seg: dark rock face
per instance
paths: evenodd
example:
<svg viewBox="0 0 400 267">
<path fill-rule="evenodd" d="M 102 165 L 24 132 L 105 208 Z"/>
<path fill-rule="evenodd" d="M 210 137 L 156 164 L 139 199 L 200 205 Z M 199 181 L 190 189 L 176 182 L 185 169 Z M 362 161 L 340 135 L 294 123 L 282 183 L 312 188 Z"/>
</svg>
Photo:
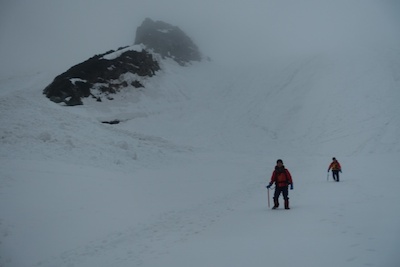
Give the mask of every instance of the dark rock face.
<svg viewBox="0 0 400 267">
<path fill-rule="evenodd" d="M 83 105 L 82 98 L 91 96 L 95 97 L 98 101 L 102 101 L 102 97 L 112 100 L 111 94 L 116 93 L 123 88 L 139 88 L 144 86 L 140 83 L 141 77 L 152 77 L 160 68 L 158 62 L 154 59 L 152 54 L 144 49 L 144 45 L 149 49 L 153 49 L 155 53 L 160 54 L 163 58 L 168 57 L 172 58 L 182 66 L 191 61 L 201 61 L 201 55 L 196 45 L 179 28 L 160 21 L 155 22 L 150 19 L 146 19 L 141 26 L 137 28 L 137 34 L 134 46 L 122 48 L 116 51 L 110 51 L 100 55 L 96 55 L 89 59 L 72 67 L 68 70 L 55 78 L 53 82 L 44 89 L 43 93 L 52 101 L 58 103 L 64 103 L 70 106 L 79 105 Z"/>
<path fill-rule="evenodd" d="M 161 21 L 154 21 L 148 18 L 146 18 L 140 27 L 137 28 L 136 35 L 135 44 L 144 44 L 147 48 L 152 49 L 157 53 L 159 53 L 163 58 L 168 57 L 172 58 L 182 66 L 191 61 L 201 61 L 201 54 L 198 48 L 186 34 L 182 30 L 177 27 Z"/>
<path fill-rule="evenodd" d="M 120 55 L 113 57 L 111 55 L 118 52 L 111 51 L 101 55 L 97 55 L 83 62 L 72 67 L 64 73 L 56 77 L 53 82 L 44 89 L 44 94 L 53 101 L 59 103 L 64 102 L 68 105 L 81 105 L 83 97 L 93 96 L 92 90 L 100 90 L 103 94 L 115 93 L 120 89 L 130 85 L 136 88 L 143 87 L 139 80 L 134 80 L 129 84 L 125 81 L 119 79 L 121 75 L 129 73 L 138 75 L 152 77 L 160 68 L 158 62 L 154 60 L 152 55 L 144 50 L 140 51 L 129 50 L 129 48 L 124 48 L 119 51 Z"/>
</svg>

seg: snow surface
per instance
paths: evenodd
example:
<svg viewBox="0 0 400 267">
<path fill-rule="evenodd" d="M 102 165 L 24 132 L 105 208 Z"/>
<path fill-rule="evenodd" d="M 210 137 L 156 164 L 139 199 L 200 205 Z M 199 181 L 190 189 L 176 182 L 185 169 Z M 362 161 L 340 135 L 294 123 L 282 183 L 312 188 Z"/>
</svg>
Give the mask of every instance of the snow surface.
<svg viewBox="0 0 400 267">
<path fill-rule="evenodd" d="M 121 266 L 230 267 L 239 266 L 312 267 L 363 266 L 400 267 L 400 194 L 400 179 L 396 167 L 400 161 L 400 50 L 360 48 L 342 53 L 305 55 L 294 58 L 271 58 L 259 64 L 225 68 L 211 62 L 195 63 L 185 68 L 170 61 L 161 61 L 162 70 L 154 77 L 144 81 L 145 89 L 128 88 L 110 100 L 101 103 L 86 98 L 83 106 L 67 107 L 49 101 L 41 92 L 55 77 L 49 73 L 31 73 L 2 78 L 0 84 L 0 267 Z M 278 158 L 282 159 L 294 178 L 294 190 L 289 191 L 291 210 L 271 210 L 268 206 L 266 185 Z M 327 168 L 334 155 L 343 166 L 340 184 L 327 179 Z M 101 121 L 120 119 L 120 124 L 108 125 Z"/>
</svg>

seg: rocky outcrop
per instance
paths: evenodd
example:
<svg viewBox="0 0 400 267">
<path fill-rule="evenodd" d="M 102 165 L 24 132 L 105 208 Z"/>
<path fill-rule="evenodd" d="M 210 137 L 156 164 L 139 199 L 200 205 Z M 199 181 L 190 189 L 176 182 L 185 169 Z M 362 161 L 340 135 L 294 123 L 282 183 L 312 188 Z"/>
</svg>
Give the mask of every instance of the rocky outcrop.
<svg viewBox="0 0 400 267">
<path fill-rule="evenodd" d="M 142 25 L 137 28 L 136 35 L 135 44 L 144 44 L 147 48 L 152 49 L 163 57 L 168 57 L 173 59 L 181 65 L 184 65 L 191 61 L 201 61 L 201 54 L 197 46 L 193 42 L 180 28 L 161 21 L 154 21 L 148 18 L 143 21 Z"/>
<path fill-rule="evenodd" d="M 82 98 L 91 96 L 96 97 L 100 102 L 101 98 L 99 95 L 95 96 L 94 91 L 107 95 L 118 92 L 122 88 L 130 86 L 136 88 L 143 87 L 140 81 L 140 77 L 152 77 L 160 68 L 158 63 L 147 50 L 136 51 L 133 46 L 116 51 L 111 51 L 101 55 L 97 55 L 83 62 L 72 67 L 61 75 L 57 76 L 51 84 L 44 89 L 44 94 L 54 102 L 64 102 L 68 105 L 78 105 L 82 104 Z M 127 74 L 131 79 L 126 79 Z"/>
<path fill-rule="evenodd" d="M 96 55 L 89 59 L 72 67 L 68 70 L 55 78 L 53 82 L 44 89 L 43 93 L 51 100 L 58 103 L 64 103 L 69 106 L 82 105 L 83 103 L 82 99 L 90 96 L 95 97 L 98 101 L 102 101 L 103 96 L 112 99 L 111 94 L 116 93 L 124 88 L 139 88 L 143 86 L 141 81 L 145 78 L 154 76 L 160 68 L 158 62 L 153 58 L 154 53 L 160 54 L 163 58 L 168 57 L 172 58 L 182 66 L 191 61 L 201 61 L 201 56 L 197 47 L 186 34 L 182 32 L 179 28 L 160 21 L 155 22 L 147 18 L 137 30 L 135 45 L 108 52 L 100 55 Z"/>
</svg>

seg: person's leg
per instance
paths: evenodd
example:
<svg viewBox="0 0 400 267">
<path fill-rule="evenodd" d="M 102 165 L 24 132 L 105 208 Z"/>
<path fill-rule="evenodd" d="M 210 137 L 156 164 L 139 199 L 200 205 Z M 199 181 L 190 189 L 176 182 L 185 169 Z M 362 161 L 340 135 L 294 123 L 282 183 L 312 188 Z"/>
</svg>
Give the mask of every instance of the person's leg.
<svg viewBox="0 0 400 267">
<path fill-rule="evenodd" d="M 288 190 L 288 187 L 287 186 L 283 188 L 282 192 L 284 200 L 284 203 L 285 209 L 290 209 L 289 206 Z"/>
<path fill-rule="evenodd" d="M 279 201 L 278 201 L 280 193 L 281 193 L 281 189 L 277 186 L 275 188 L 274 196 L 273 200 L 274 198 L 274 205 L 272 209 L 275 209 L 279 207 Z"/>
<path fill-rule="evenodd" d="M 334 181 L 338 181 L 337 180 L 338 171 L 334 170 L 333 169 L 332 173 Z"/>
</svg>

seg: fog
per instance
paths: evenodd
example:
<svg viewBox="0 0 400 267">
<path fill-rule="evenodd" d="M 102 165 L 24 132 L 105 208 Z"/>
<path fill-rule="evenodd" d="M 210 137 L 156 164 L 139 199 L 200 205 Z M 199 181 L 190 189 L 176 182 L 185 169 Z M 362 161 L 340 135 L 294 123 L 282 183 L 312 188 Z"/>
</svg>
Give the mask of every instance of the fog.
<svg viewBox="0 0 400 267">
<path fill-rule="evenodd" d="M 0 0 L 0 68 L 1 76 L 23 72 L 33 72 L 50 71 L 58 73 L 94 55 L 134 43 L 136 29 L 146 17 L 156 20 L 161 20 L 178 26 L 192 38 L 204 55 L 221 64 L 232 65 L 236 64 L 245 65 L 264 60 L 271 56 L 288 56 L 315 53 L 343 52 L 361 48 L 367 45 L 374 47 L 399 47 L 399 1 L 391 0 L 372 1 L 368 0 L 338 0 L 332 1 L 310 0 L 251 0 L 247 1 L 231 0 L 205 0 L 201 1 L 179 0 L 74 0 L 67 1 L 55 0 Z"/>
</svg>

